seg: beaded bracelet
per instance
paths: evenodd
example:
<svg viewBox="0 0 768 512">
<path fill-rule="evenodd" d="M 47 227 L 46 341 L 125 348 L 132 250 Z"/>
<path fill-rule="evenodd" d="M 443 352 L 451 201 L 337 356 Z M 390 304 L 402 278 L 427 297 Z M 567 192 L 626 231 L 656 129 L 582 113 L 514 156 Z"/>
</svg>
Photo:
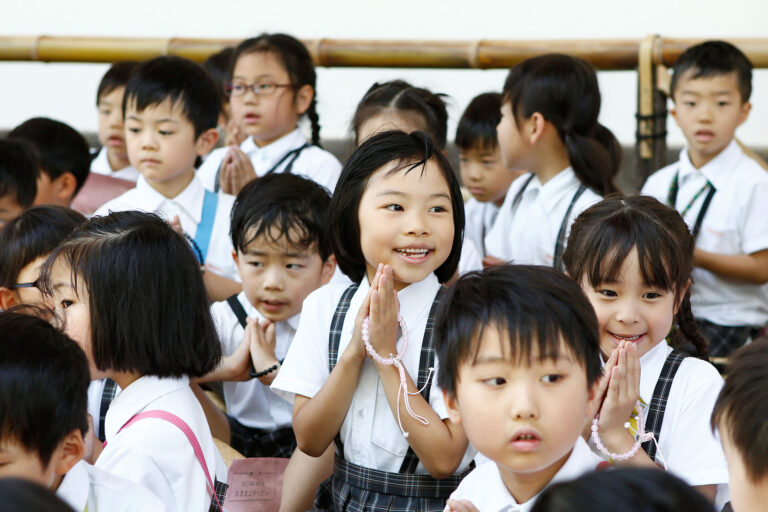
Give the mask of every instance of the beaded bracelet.
<svg viewBox="0 0 768 512">
<path fill-rule="evenodd" d="M 270 367 L 265 370 L 257 372 L 255 372 L 253 367 L 252 366 L 248 373 L 250 377 L 255 378 L 260 378 L 264 376 L 269 374 L 278 369 L 278 364 L 274 364 L 274 365 Z"/>
<path fill-rule="evenodd" d="M 601 439 L 599 433 L 599 415 L 595 416 L 592 422 L 591 429 L 591 438 L 597 449 L 603 454 L 613 461 L 622 461 L 630 459 L 636 455 L 642 443 L 651 440 L 655 440 L 653 432 L 646 432 L 643 414 L 639 412 L 637 416 L 637 421 L 638 425 L 637 432 L 633 432 L 628 421 L 623 426 L 636 436 L 636 440 L 632 447 L 626 452 L 618 454 L 611 452 L 606 448 Z M 638 401 L 635 407 L 638 412 L 641 411 L 641 403 Z"/>
</svg>

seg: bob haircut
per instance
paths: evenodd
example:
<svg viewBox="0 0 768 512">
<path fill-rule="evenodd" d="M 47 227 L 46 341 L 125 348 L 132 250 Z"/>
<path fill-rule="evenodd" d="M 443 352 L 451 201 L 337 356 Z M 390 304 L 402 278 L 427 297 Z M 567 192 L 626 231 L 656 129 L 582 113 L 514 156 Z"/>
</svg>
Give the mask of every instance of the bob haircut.
<svg viewBox="0 0 768 512">
<path fill-rule="evenodd" d="M 138 61 L 119 61 L 112 64 L 102 78 L 97 89 L 96 103 L 97 107 L 104 96 L 109 94 L 120 87 L 125 87 L 133 71 L 139 63 Z"/>
<path fill-rule="evenodd" d="M 468 105 L 459 121 L 456 133 L 455 142 L 456 146 L 462 150 L 480 149 L 485 150 L 495 150 L 498 145 L 497 133 L 496 129 L 501 119 L 501 93 L 490 92 L 478 95 Z"/>
<path fill-rule="evenodd" d="M 681 54 L 674 67 L 670 87 L 670 96 L 674 98 L 680 80 L 687 71 L 693 72 L 689 79 L 705 78 L 727 74 L 735 73 L 737 78 L 739 91 L 742 103 L 749 101 L 752 89 L 752 64 L 742 51 L 732 44 L 725 41 L 714 40 L 704 42 L 690 47 Z"/>
<path fill-rule="evenodd" d="M 240 191 L 233 206 L 231 216 L 231 235 L 233 246 L 241 253 L 246 252 L 248 245 L 262 235 L 270 242 L 275 242 L 281 238 L 285 238 L 289 245 L 301 250 L 314 249 L 324 262 L 330 255 L 331 250 L 328 232 L 328 214 L 331 198 L 327 190 L 313 181 L 294 174 L 286 173 L 274 173 L 251 181 Z"/>
<path fill-rule="evenodd" d="M 37 179 L 40 173 L 37 153 L 32 145 L 23 139 L 0 139 L 0 197 L 12 196 L 17 204 L 23 208 L 29 208 L 33 203 L 37 193 Z"/>
<path fill-rule="evenodd" d="M 726 367 L 725 383 L 719 394 L 713 410 L 711 421 L 713 432 L 717 428 L 727 431 L 726 435 L 735 447 L 746 469 L 747 476 L 752 483 L 759 483 L 768 476 L 768 400 L 768 337 L 764 336 L 739 349 L 732 354 Z"/>
<path fill-rule="evenodd" d="M 90 375 L 86 356 L 77 344 L 46 321 L 31 315 L 14 312 L 0 312 L 0 338 L 3 344 L 0 353 L 0 441 L 14 441 L 38 455 L 43 466 L 47 467 L 56 448 L 65 436 L 77 428 L 84 436 L 88 429 L 87 418 L 87 390 L 90 383 Z"/>
<path fill-rule="evenodd" d="M 135 211 L 123 211 L 92 219 L 75 231 L 69 239 L 53 251 L 43 267 L 41 278 L 44 293 L 52 294 L 51 269 L 58 262 L 70 268 L 72 286 L 80 298 L 87 292 L 89 309 L 93 362 L 98 369 L 130 372 L 159 377 L 199 377 L 213 370 L 221 359 L 221 348 L 213 323 L 198 261 L 184 237 L 173 230 L 169 224 L 154 214 Z"/>
<path fill-rule="evenodd" d="M 44 205 L 30 208 L 14 219 L 10 221 L 0 233 L 0 286 L 10 287 L 15 284 L 19 274 L 23 268 L 39 257 L 46 256 L 60 243 L 79 225 L 85 222 L 86 218 L 80 213 L 68 208 L 52 205 Z"/>
<path fill-rule="evenodd" d="M 168 98 L 173 105 L 180 101 L 184 115 L 194 127 L 194 137 L 198 137 L 207 130 L 216 127 L 221 106 L 221 102 L 216 85 L 210 75 L 198 64 L 190 60 L 175 56 L 160 56 L 141 63 L 133 71 L 126 86 L 122 107 L 124 118 L 128 105 L 140 113 L 150 106 L 162 103 Z"/>
<path fill-rule="evenodd" d="M 460 366 L 475 363 L 483 333 L 489 326 L 506 335 L 507 345 L 502 347 L 503 355 L 520 364 L 531 365 L 534 354 L 538 354 L 538 359 L 559 358 L 564 346 L 585 371 L 588 387 L 596 383 L 602 374 L 599 352 L 598 324 L 593 308 L 580 287 L 563 274 L 549 267 L 526 265 L 503 265 L 465 274 L 450 288 L 440 304 L 435 325 L 434 337 L 437 342 L 437 355 L 440 362 L 437 384 L 447 393 L 455 396 Z"/>
<path fill-rule="evenodd" d="M 366 264 L 360 243 L 359 205 L 369 179 L 375 172 L 388 165 L 395 165 L 386 175 L 398 172 L 407 173 L 419 168 L 423 174 L 426 162 L 433 158 L 449 187 L 453 212 L 454 234 L 450 255 L 434 272 L 441 283 L 447 282 L 456 272 L 460 256 L 465 222 L 463 202 L 459 182 L 449 162 L 427 133 L 418 131 L 408 134 L 397 130 L 381 132 L 369 138 L 355 150 L 343 168 L 331 201 L 329 216 L 329 229 L 332 251 L 342 272 L 355 282 L 360 282 L 366 274 Z"/>
<path fill-rule="evenodd" d="M 567 274 L 580 283 L 585 279 L 590 286 L 596 287 L 603 283 L 614 283 L 618 281 L 623 263 L 632 250 L 637 249 L 641 276 L 647 285 L 675 293 L 681 304 L 675 319 L 680 329 L 674 331 L 672 341 L 676 348 L 682 348 L 686 341 L 693 344 L 699 356 L 704 357 L 707 353 L 707 343 L 698 331 L 690 306 L 690 287 L 685 288 L 690 281 L 693 268 L 693 255 L 694 241 L 686 224 L 677 211 L 648 196 L 637 195 L 622 198 L 609 197 L 593 205 L 579 215 L 573 224 L 563 256 L 563 261 Z"/>
<path fill-rule="evenodd" d="M 635 512 L 711 512 L 713 508 L 701 493 L 673 474 L 655 469 L 634 467 L 591 472 L 571 481 L 554 484 L 543 491 L 532 507 L 531 512 L 582 512 L 631 510 Z"/>
</svg>

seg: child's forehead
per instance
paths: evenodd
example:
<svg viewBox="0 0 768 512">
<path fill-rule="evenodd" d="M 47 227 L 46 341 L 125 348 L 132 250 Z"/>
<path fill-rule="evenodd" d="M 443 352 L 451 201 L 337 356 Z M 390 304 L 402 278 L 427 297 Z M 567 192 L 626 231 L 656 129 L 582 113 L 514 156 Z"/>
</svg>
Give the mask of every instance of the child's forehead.
<svg viewBox="0 0 768 512">
<path fill-rule="evenodd" d="M 139 111 L 137 108 L 136 98 L 130 97 L 126 104 L 125 115 L 126 119 L 133 118 L 149 121 L 159 121 L 166 120 L 175 122 L 181 124 L 187 124 L 192 125 L 192 121 L 188 118 L 182 97 L 174 101 L 168 96 L 160 102 L 147 105 L 143 110 Z"/>
<path fill-rule="evenodd" d="M 99 104 L 107 102 L 111 102 L 120 103 L 124 95 L 125 90 L 125 86 L 120 85 L 115 87 L 110 90 L 104 92 L 99 96 L 98 101 Z"/>
<path fill-rule="evenodd" d="M 557 340 L 550 340 L 546 343 L 541 343 L 536 333 L 528 332 L 526 337 L 521 333 L 510 333 L 505 327 L 501 328 L 495 324 L 491 324 L 477 329 L 472 341 L 474 348 L 474 356 L 465 362 L 471 366 L 489 363 L 500 363 L 507 364 L 517 367 L 534 367 L 544 364 L 558 363 L 579 365 L 571 347 L 567 344 L 561 333 L 557 333 Z"/>
<path fill-rule="evenodd" d="M 288 256 L 310 257 L 315 256 L 320 257 L 316 242 L 306 246 L 298 243 L 306 238 L 306 234 L 297 226 L 292 226 L 285 232 L 276 226 L 271 226 L 267 229 L 261 230 L 259 225 L 255 225 L 246 230 L 244 240 L 246 241 L 244 254 L 263 253 L 268 253 L 273 255 Z"/>
<path fill-rule="evenodd" d="M 712 93 L 727 93 L 740 94 L 738 74 L 735 70 L 729 72 L 708 74 L 704 76 L 697 76 L 700 72 L 700 68 L 689 68 L 682 73 L 677 83 L 675 94 L 694 93 L 699 93 L 703 92 Z"/>
</svg>

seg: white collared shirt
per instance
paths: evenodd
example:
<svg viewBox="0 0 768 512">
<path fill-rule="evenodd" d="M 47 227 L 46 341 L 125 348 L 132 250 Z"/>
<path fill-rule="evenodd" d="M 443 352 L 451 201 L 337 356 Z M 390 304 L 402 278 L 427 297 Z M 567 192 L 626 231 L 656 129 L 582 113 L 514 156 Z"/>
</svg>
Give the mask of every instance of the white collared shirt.
<svg viewBox="0 0 768 512">
<path fill-rule="evenodd" d="M 308 178 L 323 186 L 332 194 L 341 171 L 341 163 L 329 152 L 316 146 L 310 146 L 302 150 L 294 163 L 291 172 Z M 289 152 L 298 148 L 307 143 L 305 138 L 300 129 L 296 129 L 264 147 L 258 147 L 251 136 L 240 144 L 240 149 L 250 158 L 257 176 L 262 177 L 271 169 Z M 230 147 L 216 148 L 207 156 L 197 172 L 198 177 L 206 188 L 213 191 L 217 173 L 220 166 Z M 291 156 L 279 165 L 275 172 L 281 172 L 289 164 Z"/>
<path fill-rule="evenodd" d="M 160 498 L 169 512 L 208 512 L 212 497 L 204 473 L 186 436 L 174 425 L 165 420 L 149 418 L 141 420 L 121 431 L 122 427 L 137 413 L 152 410 L 164 410 L 177 416 L 187 423 L 199 442 L 211 479 L 227 482 L 226 466 L 213 441 L 203 410 L 189 386 L 189 380 L 185 378 L 178 379 L 144 376 L 133 382 L 118 394 L 107 412 L 105 430 L 107 444 L 96 463 L 96 467 L 145 486 Z"/>
<path fill-rule="evenodd" d="M 642 189 L 642 193 L 653 196 L 666 205 L 671 183 L 679 169 L 679 191 L 675 207 L 681 212 L 694 196 L 709 180 L 716 190 L 703 221 L 695 246 L 706 251 L 726 255 L 749 254 L 768 248 L 768 216 L 764 209 L 768 203 L 768 173 L 754 160 L 744 153 L 734 140 L 711 161 L 697 170 L 691 164 L 686 148 L 681 151 L 679 161 L 661 169 L 649 177 Z M 694 315 L 720 325 L 743 325 L 760 326 L 768 322 L 768 284 L 761 285 L 733 281 L 696 266 L 692 275 L 691 304 Z M 707 194 L 702 193 L 683 218 L 692 230 Z"/>
<path fill-rule="evenodd" d="M 465 213 L 465 226 L 464 243 L 473 243 L 479 254 L 483 257 L 485 256 L 485 244 L 484 239 L 486 234 L 490 233 L 497 217 L 500 207 L 496 206 L 493 202 L 479 202 L 475 198 L 471 198 L 464 203 Z"/>
<path fill-rule="evenodd" d="M 344 447 L 344 456 L 347 461 L 366 467 L 391 472 L 398 472 L 409 446 L 388 403 L 378 372 L 371 361 L 366 360 L 363 364 L 357 386 L 340 432 Z M 299 327 L 280 372 L 272 384 L 273 390 L 290 400 L 297 394 L 311 398 L 316 395 L 329 377 L 328 348 L 330 324 L 340 298 L 346 287 L 342 286 L 324 286 L 311 293 L 304 302 Z M 408 286 L 399 292 L 400 312 L 406 323 L 408 343 L 402 360 L 409 375 L 414 379 L 419 368 L 421 345 L 429 312 L 440 284 L 434 274 L 430 274 L 425 280 Z M 370 288 L 367 278 L 363 280 L 353 296 L 342 328 L 338 354 L 342 354 L 352 338 L 355 320 L 362 303 Z M 442 420 L 448 417 L 441 390 L 436 384 L 435 373 L 430 384 L 429 404 Z M 457 472 L 464 471 L 474 455 L 474 451 L 470 446 Z M 415 473 L 426 474 L 424 466 L 420 463 Z M 403 337 L 398 340 L 398 349 L 402 350 Z"/>
<path fill-rule="evenodd" d="M 523 503 L 518 504 L 507 488 L 503 480 L 497 464 L 493 461 L 487 462 L 477 467 L 463 479 L 456 490 L 451 494 L 450 499 L 470 500 L 480 512 L 528 512 L 541 492 L 552 484 L 575 479 L 585 473 L 595 470 L 601 461 L 590 449 L 585 441 L 579 436 L 567 460 L 550 481 L 531 499 Z"/>
<path fill-rule="evenodd" d="M 118 170 L 113 170 L 110 166 L 106 147 L 103 146 L 91 163 L 90 171 L 94 173 L 130 181 L 136 182 L 141 174 L 131 165 Z"/>
<path fill-rule="evenodd" d="M 247 427 L 271 431 L 291 426 L 293 405 L 276 394 L 257 379 L 243 382 L 223 382 L 223 392 L 228 414 Z M 243 340 L 244 331 L 227 301 L 213 303 L 211 311 L 222 346 L 224 355 L 231 355 Z M 296 315 L 288 320 L 276 323 L 276 334 L 275 357 L 279 360 L 284 359 L 298 327 L 300 315 Z M 249 301 L 243 291 L 237 297 L 249 317 L 259 320 L 265 319 Z"/>
<path fill-rule="evenodd" d="M 201 221 L 205 191 L 198 178 L 194 177 L 187 187 L 174 198 L 167 198 L 154 189 L 144 178 L 140 177 L 135 188 L 108 202 L 98 209 L 95 215 L 105 215 L 113 211 L 137 210 L 147 212 L 154 212 L 169 221 L 178 215 L 183 231 L 194 238 L 198 225 Z M 235 198 L 228 194 L 218 194 L 218 201 L 208 250 L 205 260 L 206 267 L 218 274 L 231 279 L 239 281 L 237 269 L 232 257 L 233 246 L 229 235 L 230 221 L 230 214 Z"/>
<path fill-rule="evenodd" d="M 517 264 L 553 265 L 555 248 L 560 227 L 570 204 L 581 184 L 571 167 L 567 167 L 543 185 L 536 176 L 528 183 L 520 198 L 517 208 L 513 208 L 516 197 L 532 174 L 525 174 L 515 179 L 510 186 L 492 229 L 486 236 L 485 241 L 486 253 L 506 261 Z M 603 198 L 588 187 L 574 204 L 567 221 L 563 242 L 563 249 L 573 221 L 581 212 Z"/>
<path fill-rule="evenodd" d="M 99 469 L 81 460 L 77 463 L 67 472 L 56 491 L 57 496 L 63 500 L 77 512 L 85 511 L 92 512 L 165 512 L 166 508 L 157 496 L 153 494 L 146 488 L 133 482 Z"/>
</svg>

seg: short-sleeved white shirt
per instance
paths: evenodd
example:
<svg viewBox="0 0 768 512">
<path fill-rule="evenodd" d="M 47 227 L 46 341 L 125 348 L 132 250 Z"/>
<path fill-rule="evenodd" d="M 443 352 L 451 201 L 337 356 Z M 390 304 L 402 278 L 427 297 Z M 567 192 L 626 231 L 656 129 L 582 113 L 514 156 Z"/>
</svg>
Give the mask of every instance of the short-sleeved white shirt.
<svg viewBox="0 0 768 512">
<path fill-rule="evenodd" d="M 465 234 L 460 255 L 460 259 L 458 265 L 458 272 L 460 276 L 468 272 L 479 270 L 482 270 L 482 256 L 472 242 L 468 240 Z"/>
<path fill-rule="evenodd" d="M 276 394 L 257 379 L 243 382 L 223 382 L 223 391 L 228 414 L 247 427 L 271 431 L 292 425 L 292 404 Z M 211 311 L 221 342 L 224 355 L 231 355 L 243 340 L 244 331 L 226 300 L 212 304 Z M 300 314 L 285 321 L 276 323 L 276 334 L 275 357 L 279 360 L 284 359 L 298 326 Z M 242 291 L 237 298 L 249 317 L 262 321 L 263 317 L 250 303 Z"/>
<path fill-rule="evenodd" d="M 128 166 L 118 170 L 113 170 L 109 163 L 106 147 L 102 147 L 91 163 L 90 172 L 98 174 L 135 182 L 136 182 L 140 176 L 140 172 L 132 166 Z"/>
<path fill-rule="evenodd" d="M 398 472 L 409 446 L 388 403 L 378 372 L 371 361 L 366 360 L 363 364 L 357 386 L 340 432 L 344 448 L 344 458 L 349 462 L 366 467 L 391 472 Z M 272 384 L 272 389 L 292 401 L 295 394 L 313 398 L 329 378 L 328 346 L 331 321 L 345 287 L 328 285 L 317 289 L 305 299 L 298 330 L 280 372 Z M 420 360 L 421 344 L 432 303 L 440 285 L 435 275 L 431 273 L 425 280 L 408 286 L 399 292 L 400 312 L 406 323 L 408 343 L 402 359 L 408 373 L 413 379 L 417 374 Z M 370 288 L 367 278 L 363 280 L 352 298 L 342 327 L 338 354 L 342 354 L 352 338 L 355 320 L 362 303 Z M 448 417 L 442 394 L 433 375 L 430 385 L 429 403 L 441 420 Z M 469 448 L 457 473 L 466 468 L 474 455 L 474 450 Z M 421 462 L 415 473 L 427 474 Z M 400 338 L 397 345 L 400 350 L 404 341 Z"/>
<path fill-rule="evenodd" d="M 199 442 L 211 479 L 227 482 L 226 466 L 214 443 L 203 410 L 189 386 L 188 378 L 175 379 L 144 376 L 133 382 L 119 393 L 108 410 L 105 421 L 106 446 L 96 462 L 96 467 L 144 486 L 160 498 L 169 512 L 208 512 L 212 497 L 203 470 L 188 439 L 181 430 L 168 421 L 152 418 L 142 419 L 121 431 L 120 430 L 136 413 L 152 410 L 164 410 L 177 416 L 187 423 Z"/>
<path fill-rule="evenodd" d="M 525 174 L 515 179 L 511 184 L 493 227 L 485 239 L 486 254 L 517 264 L 553 265 L 555 248 L 560 227 L 570 204 L 581 184 L 571 167 L 567 167 L 543 185 L 536 176 L 525 186 L 532 174 Z M 572 223 L 579 214 L 593 204 L 601 200 L 601 196 L 587 188 L 575 202 L 567 220 L 563 243 L 564 248 Z M 514 207 L 515 199 L 525 185 L 518 204 Z"/>
<path fill-rule="evenodd" d="M 88 412 L 92 419 L 94 432 L 97 436 L 98 435 L 100 424 L 100 420 L 102 396 L 105 388 L 106 379 L 92 380 L 88 388 L 87 399 L 88 397 Z M 115 394 L 120 392 L 119 386 L 116 386 Z"/>
<path fill-rule="evenodd" d="M 483 464 L 477 467 L 461 481 L 458 487 L 451 495 L 451 499 L 470 500 L 480 512 L 528 512 L 532 507 L 539 493 L 554 483 L 572 480 L 588 472 L 595 470 L 601 461 L 590 449 L 584 440 L 579 436 L 566 462 L 554 476 L 551 481 L 532 498 L 526 502 L 518 504 L 507 488 L 496 463 L 492 461 Z"/>
<path fill-rule="evenodd" d="M 305 177 L 312 180 L 333 192 L 341 171 L 341 164 L 333 154 L 316 146 L 310 146 L 303 149 L 293 165 L 291 172 Z M 308 142 L 298 128 L 264 147 L 258 147 L 251 136 L 240 144 L 240 149 L 250 158 L 257 176 L 262 177 L 271 169 L 289 152 L 298 148 Z M 205 187 L 213 191 L 219 167 L 230 147 L 216 148 L 205 159 L 197 172 L 198 176 Z M 292 158 L 290 157 L 279 165 L 275 172 L 282 172 Z"/>
<path fill-rule="evenodd" d="M 175 197 L 170 199 L 157 192 L 144 178 L 140 177 L 135 188 L 108 202 L 98 209 L 94 215 L 105 215 L 114 211 L 136 210 L 155 213 L 169 221 L 178 215 L 182 228 L 189 236 L 194 237 L 202 217 L 205 189 L 195 176 L 187 187 Z M 206 267 L 214 272 L 230 279 L 239 280 L 237 269 L 232 257 L 233 246 L 229 235 L 231 210 L 234 202 L 234 196 L 227 194 L 218 194 L 218 201 L 208 249 L 205 261 Z"/>
<path fill-rule="evenodd" d="M 768 216 L 765 209 L 768 202 L 768 174 L 758 163 L 743 152 L 736 142 L 732 141 L 719 155 L 699 169 L 694 168 L 685 149 L 681 151 L 679 161 L 663 168 L 650 176 L 642 189 L 642 193 L 652 196 L 666 204 L 671 184 L 679 170 L 679 189 L 676 208 L 681 212 L 709 179 L 716 190 L 702 223 L 695 246 L 709 252 L 728 255 L 749 254 L 768 248 Z M 768 284 L 761 285 L 734 281 L 698 267 L 692 273 L 691 304 L 694 315 L 720 325 L 743 325 L 760 326 L 768 322 Z M 702 193 L 692 204 L 684 219 L 692 230 L 707 194 Z"/>
<path fill-rule="evenodd" d="M 485 256 L 485 244 L 484 239 L 486 234 L 490 233 L 494 224 L 500 208 L 491 202 L 479 202 L 475 198 L 471 198 L 464 203 L 465 211 L 465 228 L 464 243 L 472 242 L 481 256 Z"/>
<path fill-rule="evenodd" d="M 165 512 L 166 508 L 160 499 L 143 486 L 94 467 L 84 461 L 79 461 L 66 473 L 55 493 L 76 511 L 101 512 Z"/>
</svg>

